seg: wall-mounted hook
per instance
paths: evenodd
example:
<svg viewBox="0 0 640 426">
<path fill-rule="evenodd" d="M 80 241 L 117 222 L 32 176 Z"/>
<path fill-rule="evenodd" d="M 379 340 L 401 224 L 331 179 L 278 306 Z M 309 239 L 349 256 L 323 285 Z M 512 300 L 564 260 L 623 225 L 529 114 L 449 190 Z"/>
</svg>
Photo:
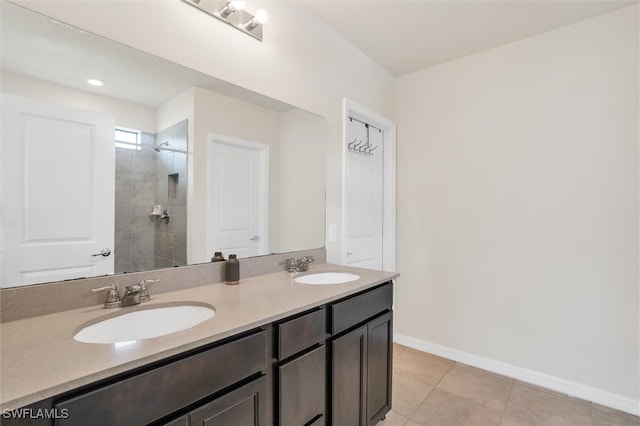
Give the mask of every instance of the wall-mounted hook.
<svg viewBox="0 0 640 426">
<path fill-rule="evenodd" d="M 348 144 L 348 149 L 351 150 L 352 150 L 357 141 L 357 138 L 354 138 L 352 142 Z"/>
</svg>

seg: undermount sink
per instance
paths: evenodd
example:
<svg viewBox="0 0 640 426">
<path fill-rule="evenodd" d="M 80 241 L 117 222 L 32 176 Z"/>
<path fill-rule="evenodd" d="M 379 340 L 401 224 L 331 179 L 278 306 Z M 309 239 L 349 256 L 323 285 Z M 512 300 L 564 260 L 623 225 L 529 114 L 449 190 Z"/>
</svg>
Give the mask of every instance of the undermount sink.
<svg viewBox="0 0 640 426">
<path fill-rule="evenodd" d="M 119 343 L 151 338 L 165 335 L 190 328 L 214 316 L 216 310 L 211 306 L 182 304 L 171 306 L 163 306 L 139 310 L 108 318 L 81 328 L 74 336 L 75 341 L 89 343 Z"/>
<path fill-rule="evenodd" d="M 303 284 L 316 285 L 325 285 L 338 284 L 345 283 L 357 280 L 361 277 L 355 274 L 343 272 L 325 272 L 323 273 L 316 273 L 300 276 L 294 279 L 295 282 Z"/>
</svg>

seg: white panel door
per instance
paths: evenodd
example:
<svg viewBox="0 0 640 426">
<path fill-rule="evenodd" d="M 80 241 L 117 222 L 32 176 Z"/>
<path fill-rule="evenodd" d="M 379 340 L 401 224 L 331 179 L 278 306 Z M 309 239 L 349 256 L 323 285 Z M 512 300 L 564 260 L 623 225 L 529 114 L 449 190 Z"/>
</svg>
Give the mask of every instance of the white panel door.
<svg viewBox="0 0 640 426">
<path fill-rule="evenodd" d="M 347 144 L 346 187 L 346 230 L 346 264 L 359 267 L 382 270 L 383 260 L 383 149 L 383 133 L 376 128 L 368 127 L 362 123 L 351 119 L 349 123 Z"/>
<path fill-rule="evenodd" d="M 222 251 L 224 255 L 236 254 L 239 258 L 267 254 L 268 246 L 267 224 L 266 167 L 265 150 L 251 147 L 213 141 L 212 145 L 209 189 L 210 199 L 209 216 L 210 236 L 208 240 L 208 247 L 211 254 L 215 251 Z"/>
<path fill-rule="evenodd" d="M 113 251 L 114 235 L 114 193 L 115 179 L 114 118 L 108 115 L 12 95 L 2 94 L 2 231 L 3 235 L 2 286 L 22 285 L 114 273 L 114 256 L 93 256 L 103 250 Z"/>
</svg>

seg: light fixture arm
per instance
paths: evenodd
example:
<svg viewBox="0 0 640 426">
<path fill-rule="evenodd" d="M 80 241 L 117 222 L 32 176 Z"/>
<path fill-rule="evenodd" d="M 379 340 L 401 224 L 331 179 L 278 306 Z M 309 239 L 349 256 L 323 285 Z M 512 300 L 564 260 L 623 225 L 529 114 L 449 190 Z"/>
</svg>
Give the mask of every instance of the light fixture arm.
<svg viewBox="0 0 640 426">
<path fill-rule="evenodd" d="M 262 41 L 263 35 L 263 24 L 267 21 L 268 17 L 267 12 L 261 9 L 256 12 L 255 16 L 244 9 L 245 1 L 202 0 L 182 0 L 189 4 L 225 23 L 232 26 L 238 30 L 255 38 Z"/>
</svg>

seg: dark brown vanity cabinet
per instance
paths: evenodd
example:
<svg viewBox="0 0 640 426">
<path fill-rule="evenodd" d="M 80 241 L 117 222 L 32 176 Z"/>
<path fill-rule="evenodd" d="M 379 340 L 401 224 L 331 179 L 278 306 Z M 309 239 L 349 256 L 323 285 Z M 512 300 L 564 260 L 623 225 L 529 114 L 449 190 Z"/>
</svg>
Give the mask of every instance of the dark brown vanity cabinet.
<svg viewBox="0 0 640 426">
<path fill-rule="evenodd" d="M 325 341 L 327 336 L 326 329 L 326 308 L 320 308 L 274 325 L 275 335 L 275 353 L 277 361 L 275 365 L 276 377 L 276 386 L 275 423 L 281 426 L 287 426 L 317 424 L 324 424 L 325 420 L 326 400 L 326 356 Z"/>
<path fill-rule="evenodd" d="M 30 407 L 69 414 L 55 420 L 56 425 L 67 426 L 134 425 L 199 426 L 322 426 L 372 426 L 383 418 L 391 408 L 392 316 L 393 284 L 389 282 L 241 334 L 101 381 L 34 404 Z M 27 423 L 17 420 L 3 419 L 3 425 L 25 424 L 50 425 L 54 422 L 49 419 Z"/>
<path fill-rule="evenodd" d="M 335 426 L 371 426 L 383 419 L 391 408 L 392 356 L 393 332 L 391 311 L 393 298 L 392 284 L 389 283 L 368 292 L 330 305 L 330 326 L 333 336 L 330 342 L 331 386 L 331 424 Z"/>
</svg>

